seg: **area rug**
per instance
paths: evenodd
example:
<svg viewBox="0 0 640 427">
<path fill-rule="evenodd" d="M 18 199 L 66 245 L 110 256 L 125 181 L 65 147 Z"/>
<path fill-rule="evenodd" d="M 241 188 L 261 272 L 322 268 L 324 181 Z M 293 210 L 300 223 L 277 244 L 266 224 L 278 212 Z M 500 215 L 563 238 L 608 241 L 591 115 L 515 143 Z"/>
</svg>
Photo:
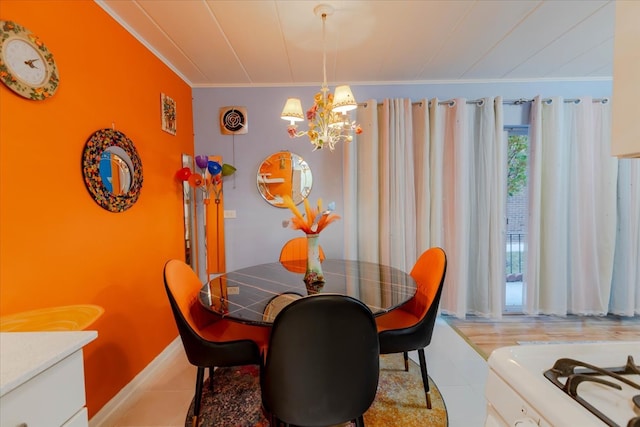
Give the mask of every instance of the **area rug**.
<svg viewBox="0 0 640 427">
<path fill-rule="evenodd" d="M 381 355 L 381 368 L 378 389 L 374 403 L 364 415 L 366 427 L 386 427 L 393 426 L 414 427 L 432 426 L 445 427 L 449 425 L 445 403 L 435 383 L 429 378 L 432 402 L 432 410 L 427 409 L 424 394 L 419 365 L 410 360 L 409 372 L 405 372 L 402 354 Z M 256 365 L 216 369 L 214 375 L 214 387 L 213 394 L 209 389 L 209 380 L 206 380 L 203 390 L 202 403 L 198 427 L 268 427 L 269 423 L 262 413 L 260 405 L 259 373 Z M 184 423 L 186 427 L 191 427 L 193 400 Z"/>
</svg>

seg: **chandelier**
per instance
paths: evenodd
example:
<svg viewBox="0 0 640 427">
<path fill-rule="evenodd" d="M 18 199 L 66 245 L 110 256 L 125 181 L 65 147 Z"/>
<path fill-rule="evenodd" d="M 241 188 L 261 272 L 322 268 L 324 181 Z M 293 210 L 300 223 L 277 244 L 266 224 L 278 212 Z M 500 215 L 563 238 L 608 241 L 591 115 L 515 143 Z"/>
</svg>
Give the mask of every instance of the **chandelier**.
<svg viewBox="0 0 640 427">
<path fill-rule="evenodd" d="M 281 118 L 290 122 L 287 128 L 290 138 L 307 136 L 314 147 L 314 151 L 326 147 L 333 151 L 338 141 L 351 142 L 353 138 L 352 133 L 361 134 L 363 129 L 349 118 L 348 112 L 357 108 L 357 104 L 349 85 L 337 86 L 333 95 L 329 91 L 326 75 L 326 56 L 325 25 L 326 17 L 334 12 L 330 5 L 319 5 L 314 8 L 314 13 L 322 17 L 323 57 L 323 81 L 320 91 L 315 94 L 313 105 L 306 113 L 306 119 L 308 123 L 308 130 L 299 132 L 296 122 L 305 120 L 300 99 L 296 98 L 288 98 L 281 114 Z"/>
</svg>

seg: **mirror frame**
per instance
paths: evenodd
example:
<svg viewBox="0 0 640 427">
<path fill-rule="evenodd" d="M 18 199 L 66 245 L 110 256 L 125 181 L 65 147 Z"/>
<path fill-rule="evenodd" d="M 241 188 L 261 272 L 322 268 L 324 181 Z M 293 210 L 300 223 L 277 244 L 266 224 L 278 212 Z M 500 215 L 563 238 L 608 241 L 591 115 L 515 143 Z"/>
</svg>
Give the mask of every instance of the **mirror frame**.
<svg viewBox="0 0 640 427">
<path fill-rule="evenodd" d="M 85 145 L 82 158 L 82 166 L 85 185 L 96 203 L 110 212 L 122 212 L 133 206 L 139 197 L 143 181 L 142 163 L 133 142 L 121 132 L 106 128 L 97 131 L 90 136 Z M 124 161 L 133 165 L 131 185 L 127 193 L 120 195 L 115 195 L 107 190 L 100 175 L 99 167 L 102 153 L 111 147 L 120 147 L 129 157 L 130 162 Z"/>
<path fill-rule="evenodd" d="M 313 183 L 313 174 L 307 161 L 300 155 L 286 150 L 282 150 L 271 154 L 268 156 L 259 164 L 256 177 L 258 191 L 265 201 L 272 206 L 280 208 L 288 208 L 283 204 L 278 202 L 274 199 L 269 199 L 265 193 L 271 194 L 268 189 L 267 184 L 261 181 L 261 170 L 265 162 L 283 160 L 277 156 L 288 155 L 290 159 L 296 158 L 298 164 L 304 164 L 304 168 L 309 175 L 310 184 L 305 191 L 300 192 L 301 199 L 293 199 L 293 195 L 291 195 L 295 205 L 302 203 L 309 195 L 312 189 Z"/>
</svg>

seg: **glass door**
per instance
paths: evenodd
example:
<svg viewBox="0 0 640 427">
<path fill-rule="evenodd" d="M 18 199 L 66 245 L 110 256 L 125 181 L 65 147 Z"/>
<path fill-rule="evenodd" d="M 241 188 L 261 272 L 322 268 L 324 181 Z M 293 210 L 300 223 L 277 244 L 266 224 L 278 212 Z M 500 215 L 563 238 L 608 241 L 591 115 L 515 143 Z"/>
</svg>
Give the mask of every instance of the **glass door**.
<svg viewBox="0 0 640 427">
<path fill-rule="evenodd" d="M 525 287 L 523 277 L 526 265 L 527 243 L 528 189 L 529 127 L 525 125 L 505 126 L 505 135 L 508 146 L 507 198 L 506 251 L 506 275 L 504 309 L 504 313 L 522 313 L 525 293 Z"/>
</svg>

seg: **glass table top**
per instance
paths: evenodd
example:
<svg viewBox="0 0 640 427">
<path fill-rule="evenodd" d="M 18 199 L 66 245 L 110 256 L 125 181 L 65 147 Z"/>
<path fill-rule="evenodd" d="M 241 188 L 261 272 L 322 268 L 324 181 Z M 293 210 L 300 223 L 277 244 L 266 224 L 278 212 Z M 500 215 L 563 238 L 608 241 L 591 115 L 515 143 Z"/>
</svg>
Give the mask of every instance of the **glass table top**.
<svg viewBox="0 0 640 427">
<path fill-rule="evenodd" d="M 328 259 L 321 264 L 326 283 L 320 288 L 308 289 L 303 280 L 306 263 L 304 260 L 282 263 L 278 262 L 248 267 L 223 274 L 202 287 L 199 297 L 201 303 L 208 309 L 227 318 L 251 324 L 270 325 L 279 310 L 299 297 L 303 297 L 316 293 L 335 293 L 351 296 L 364 302 L 372 311 L 374 315 L 382 314 L 404 303 L 415 294 L 416 283 L 409 274 L 393 267 L 361 261 Z"/>
</svg>

